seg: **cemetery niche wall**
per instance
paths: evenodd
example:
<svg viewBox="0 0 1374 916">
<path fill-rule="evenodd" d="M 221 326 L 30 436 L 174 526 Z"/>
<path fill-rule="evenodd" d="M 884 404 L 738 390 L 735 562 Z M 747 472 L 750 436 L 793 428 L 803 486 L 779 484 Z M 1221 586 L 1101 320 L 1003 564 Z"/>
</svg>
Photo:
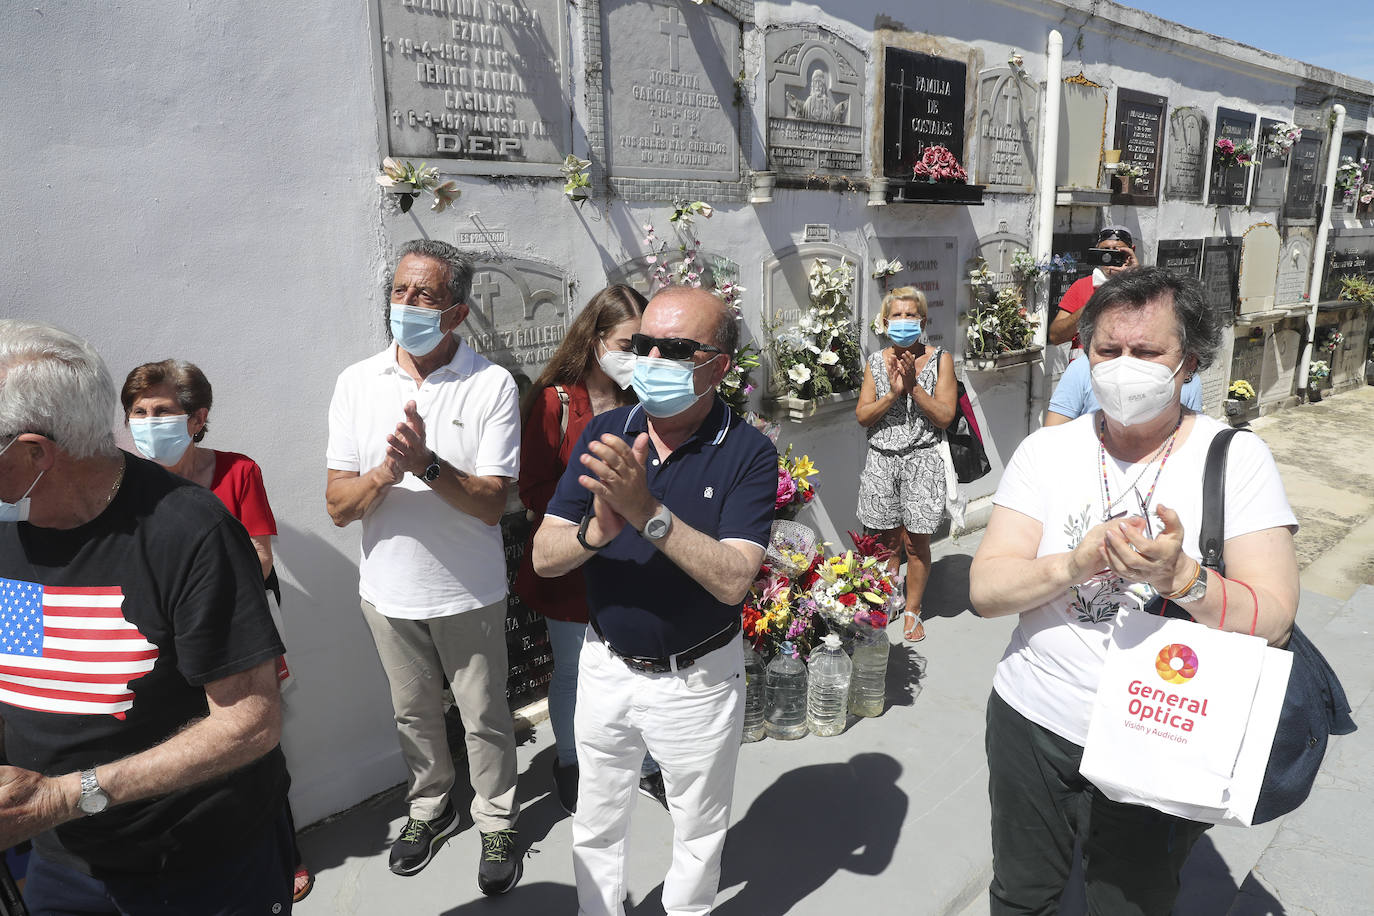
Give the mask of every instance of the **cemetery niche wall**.
<svg viewBox="0 0 1374 916">
<path fill-rule="evenodd" d="M 374 6 L 382 60 L 378 73 L 385 125 L 383 131 L 384 147 L 393 157 L 423 159 L 450 172 L 477 174 L 554 174 L 572 144 L 572 109 L 568 95 L 566 0 L 439 0 L 421 5 L 405 0 L 378 0 Z"/>
<path fill-rule="evenodd" d="M 751 0 L 720 0 L 708 5 L 658 0 L 589 0 L 581 5 L 587 39 L 587 133 L 595 171 L 603 169 L 616 194 L 628 200 L 672 200 L 677 198 L 742 201 L 746 198 L 746 165 L 751 133 L 744 129 L 742 94 L 736 81 L 741 73 L 743 30 L 754 22 Z"/>
<path fill-rule="evenodd" d="M 778 174 L 779 184 L 805 186 L 819 179 L 839 178 L 846 181 L 862 177 L 865 172 L 863 130 L 867 99 L 867 61 L 863 50 L 832 31 L 820 26 L 796 25 L 769 29 L 764 35 L 768 164 Z"/>
</svg>

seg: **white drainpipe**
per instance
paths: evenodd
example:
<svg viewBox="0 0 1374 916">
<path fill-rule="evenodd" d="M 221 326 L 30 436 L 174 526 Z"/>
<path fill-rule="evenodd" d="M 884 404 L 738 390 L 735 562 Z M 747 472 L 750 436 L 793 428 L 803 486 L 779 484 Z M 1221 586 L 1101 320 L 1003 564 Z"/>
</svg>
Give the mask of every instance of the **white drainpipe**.
<svg viewBox="0 0 1374 916">
<path fill-rule="evenodd" d="M 1339 164 L 1341 143 L 1346 113 L 1345 107 L 1337 103 L 1333 108 L 1335 123 L 1332 130 L 1328 156 L 1324 189 L 1323 217 L 1320 223 L 1313 255 L 1312 272 L 1309 290 L 1310 307 L 1307 319 L 1307 340 L 1300 357 L 1297 380 L 1300 388 L 1307 388 L 1310 359 L 1313 348 L 1318 311 L 1318 305 L 1329 231 L 1334 213 L 1333 206 L 1336 172 Z"/>
<path fill-rule="evenodd" d="M 1038 262 L 1052 255 L 1054 215 L 1057 193 L 1056 179 L 1059 138 L 1058 131 L 1061 97 L 1063 38 L 1059 31 L 1051 30 L 1048 35 L 1045 86 L 1045 100 L 1041 124 L 1042 144 L 1036 201 L 1038 210 L 1033 252 Z M 1037 377 L 1032 363 L 1030 402 L 1028 406 L 1028 432 L 1038 427 L 1049 396 L 1049 378 L 1045 358 L 1048 326 L 1054 305 L 1046 301 L 1042 320 L 1036 330 L 1034 343 L 1042 348 L 1041 370 Z"/>
</svg>

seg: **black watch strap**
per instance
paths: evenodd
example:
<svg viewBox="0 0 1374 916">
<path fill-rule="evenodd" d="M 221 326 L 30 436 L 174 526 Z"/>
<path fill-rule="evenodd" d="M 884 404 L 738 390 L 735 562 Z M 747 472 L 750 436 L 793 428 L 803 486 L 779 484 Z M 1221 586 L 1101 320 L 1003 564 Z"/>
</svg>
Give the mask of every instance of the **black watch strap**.
<svg viewBox="0 0 1374 916">
<path fill-rule="evenodd" d="M 430 461 L 422 475 L 422 479 L 427 482 L 432 482 L 440 476 L 441 468 L 436 452 L 430 451 Z"/>
<path fill-rule="evenodd" d="M 595 545 L 589 542 L 586 537 L 589 525 L 592 518 L 591 513 L 586 513 L 582 518 L 577 533 L 577 540 L 585 549 L 595 552 L 600 550 L 606 546 L 605 544 L 599 545 Z"/>
</svg>

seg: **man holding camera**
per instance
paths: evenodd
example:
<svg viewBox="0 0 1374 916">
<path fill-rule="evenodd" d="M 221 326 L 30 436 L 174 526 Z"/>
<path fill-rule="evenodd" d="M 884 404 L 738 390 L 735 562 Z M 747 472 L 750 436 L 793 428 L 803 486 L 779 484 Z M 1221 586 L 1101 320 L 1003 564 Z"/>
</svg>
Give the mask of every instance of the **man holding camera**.
<svg viewBox="0 0 1374 916">
<path fill-rule="evenodd" d="M 1047 337 L 1049 344 L 1060 344 L 1071 341 L 1073 350 L 1082 351 L 1077 336 L 1078 312 L 1087 302 L 1097 288 L 1120 272 L 1137 268 L 1139 264 L 1136 258 L 1132 234 L 1125 226 L 1108 225 L 1099 232 L 1096 246 L 1090 250 L 1089 262 L 1094 268 L 1091 275 L 1074 281 L 1058 304 L 1058 311 L 1049 325 Z"/>
</svg>

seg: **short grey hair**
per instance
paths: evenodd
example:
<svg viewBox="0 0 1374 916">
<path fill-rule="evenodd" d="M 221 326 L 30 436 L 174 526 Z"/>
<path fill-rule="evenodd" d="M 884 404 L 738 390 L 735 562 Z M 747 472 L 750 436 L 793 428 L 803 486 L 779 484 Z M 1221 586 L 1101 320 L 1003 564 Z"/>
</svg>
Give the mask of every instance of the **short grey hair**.
<svg viewBox="0 0 1374 916">
<path fill-rule="evenodd" d="M 440 262 L 446 266 L 448 275 L 448 288 L 452 304 L 468 303 L 474 272 L 473 257 L 448 243 L 430 239 L 417 239 L 406 243 L 399 249 L 390 267 L 383 297 L 385 332 L 388 340 L 392 339 L 390 320 L 391 292 L 397 270 L 402 260 L 410 254 Z"/>
<path fill-rule="evenodd" d="M 62 450 L 77 459 L 117 454 L 112 428 L 117 402 L 115 386 L 103 360 L 90 344 L 71 333 L 44 323 L 0 318 L 0 440 L 9 441 L 23 433 L 37 433 L 53 440 Z"/>
<path fill-rule="evenodd" d="M 1196 372 L 1211 366 L 1222 339 L 1222 330 L 1212 309 L 1207 302 L 1204 287 L 1196 278 L 1174 274 L 1163 267 L 1147 267 L 1119 273 L 1096 290 L 1081 311 L 1078 323 L 1078 334 L 1086 351 L 1090 350 L 1095 327 L 1102 314 L 1112 308 L 1138 309 L 1153 301 L 1167 297 L 1171 300 L 1177 326 L 1177 331 L 1184 357 L 1193 356 L 1197 362 Z"/>
</svg>

